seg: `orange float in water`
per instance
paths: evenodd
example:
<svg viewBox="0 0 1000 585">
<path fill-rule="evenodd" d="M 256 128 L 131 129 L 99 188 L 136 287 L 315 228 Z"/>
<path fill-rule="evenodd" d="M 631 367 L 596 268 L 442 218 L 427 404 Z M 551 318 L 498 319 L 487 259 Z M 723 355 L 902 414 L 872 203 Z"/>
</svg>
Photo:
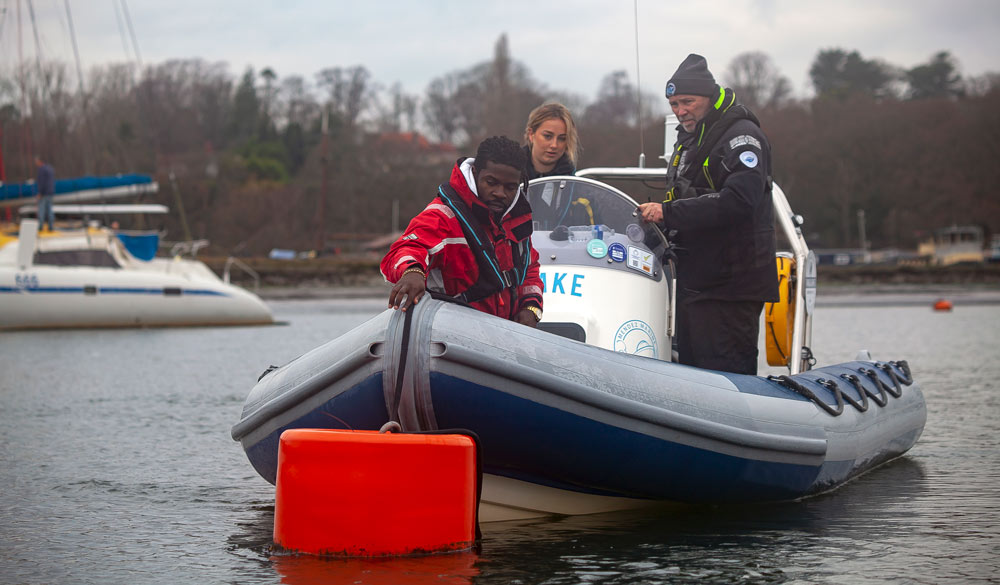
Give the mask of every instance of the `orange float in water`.
<svg viewBox="0 0 1000 585">
<path fill-rule="evenodd" d="M 934 305 L 934 310 L 939 311 L 951 311 L 953 307 L 951 302 L 946 299 L 939 299 Z"/>
<path fill-rule="evenodd" d="M 475 442 L 470 436 L 450 434 L 404 434 L 316 429 L 291 429 L 281 433 L 279 445 L 274 528 L 274 542 L 284 549 L 314 554 L 348 556 L 379 556 L 466 549 L 474 545 L 476 531 L 478 498 Z"/>
</svg>

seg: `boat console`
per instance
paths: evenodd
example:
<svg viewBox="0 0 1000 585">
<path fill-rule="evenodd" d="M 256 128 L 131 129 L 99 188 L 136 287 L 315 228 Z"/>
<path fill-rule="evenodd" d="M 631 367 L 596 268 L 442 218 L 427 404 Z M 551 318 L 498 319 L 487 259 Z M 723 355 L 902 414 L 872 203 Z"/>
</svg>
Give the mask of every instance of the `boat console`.
<svg viewBox="0 0 1000 585">
<path fill-rule="evenodd" d="M 528 193 L 534 220 L 533 246 L 539 252 L 545 305 L 540 329 L 572 339 L 614 351 L 671 361 L 673 313 L 671 303 L 674 275 L 667 242 L 659 229 L 640 220 L 636 213 L 637 204 L 632 198 L 610 185 L 583 177 L 558 176 L 532 180 Z"/>
</svg>

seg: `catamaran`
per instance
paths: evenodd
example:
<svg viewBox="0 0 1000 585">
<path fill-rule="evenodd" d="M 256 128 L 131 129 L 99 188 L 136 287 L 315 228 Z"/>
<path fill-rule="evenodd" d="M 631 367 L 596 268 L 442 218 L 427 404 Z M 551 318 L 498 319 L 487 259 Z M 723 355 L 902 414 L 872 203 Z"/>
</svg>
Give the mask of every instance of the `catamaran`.
<svg viewBox="0 0 1000 585">
<path fill-rule="evenodd" d="M 157 257 L 159 234 L 153 231 L 131 232 L 116 229 L 91 219 L 126 213 L 151 215 L 168 213 L 166 206 L 155 204 L 60 204 L 52 205 L 57 217 L 75 216 L 85 218 L 72 226 L 61 220 L 55 231 L 41 230 L 37 219 L 28 218 L 0 229 L 0 330 L 59 328 L 188 326 L 269 324 L 273 322 L 272 311 L 256 294 L 230 283 L 229 272 L 232 265 L 241 265 L 237 259 L 231 257 L 221 278 L 203 263 L 192 257 L 183 257 L 179 248 L 168 257 Z M 20 208 L 22 217 L 35 211 L 28 205 Z"/>
</svg>

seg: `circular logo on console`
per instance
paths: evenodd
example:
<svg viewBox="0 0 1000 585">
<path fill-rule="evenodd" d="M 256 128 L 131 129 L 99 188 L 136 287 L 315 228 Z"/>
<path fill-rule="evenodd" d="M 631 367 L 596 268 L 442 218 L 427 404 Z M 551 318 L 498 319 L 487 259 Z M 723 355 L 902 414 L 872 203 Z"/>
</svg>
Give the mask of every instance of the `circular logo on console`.
<svg viewBox="0 0 1000 585">
<path fill-rule="evenodd" d="M 599 259 L 604 257 L 607 255 L 608 249 L 606 244 L 603 240 L 597 239 L 591 239 L 587 245 L 587 251 L 590 256 Z"/>
<path fill-rule="evenodd" d="M 620 243 L 616 242 L 608 246 L 608 255 L 616 262 L 625 262 L 627 253 L 625 246 Z"/>
<path fill-rule="evenodd" d="M 615 335 L 614 350 L 618 352 L 654 358 L 658 357 L 656 337 L 651 327 L 642 320 L 631 320 L 623 323 L 618 329 Z"/>
</svg>

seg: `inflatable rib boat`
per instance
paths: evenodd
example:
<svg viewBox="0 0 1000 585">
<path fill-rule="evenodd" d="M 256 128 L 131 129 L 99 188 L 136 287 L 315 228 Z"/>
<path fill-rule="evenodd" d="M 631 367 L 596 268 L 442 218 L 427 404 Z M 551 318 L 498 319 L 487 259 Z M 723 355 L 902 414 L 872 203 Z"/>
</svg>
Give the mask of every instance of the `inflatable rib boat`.
<svg viewBox="0 0 1000 585">
<path fill-rule="evenodd" d="M 875 466 L 905 453 L 919 438 L 927 415 L 924 400 L 905 362 L 857 361 L 813 369 L 809 337 L 816 272 L 794 217 L 776 186 L 775 207 L 794 249 L 777 260 L 786 288 L 781 303 L 767 307 L 768 359 L 786 366 L 788 375 L 763 377 L 703 370 L 675 363 L 671 352 L 673 272 L 663 234 L 635 219 L 636 201 L 609 185 L 586 177 L 552 177 L 533 183 L 529 191 L 536 227 L 532 242 L 541 255 L 545 294 L 545 317 L 536 330 L 428 296 L 407 313 L 387 310 L 357 328 L 283 366 L 266 371 L 251 392 L 233 434 L 262 478 L 275 483 L 280 433 L 291 428 L 376 429 L 397 420 L 406 432 L 464 428 L 479 437 L 484 477 L 479 519 L 486 521 L 554 514 L 580 514 L 638 507 L 654 502 L 756 502 L 791 500 L 829 490 Z M 634 169 L 631 173 L 647 180 L 653 169 Z"/>
</svg>

